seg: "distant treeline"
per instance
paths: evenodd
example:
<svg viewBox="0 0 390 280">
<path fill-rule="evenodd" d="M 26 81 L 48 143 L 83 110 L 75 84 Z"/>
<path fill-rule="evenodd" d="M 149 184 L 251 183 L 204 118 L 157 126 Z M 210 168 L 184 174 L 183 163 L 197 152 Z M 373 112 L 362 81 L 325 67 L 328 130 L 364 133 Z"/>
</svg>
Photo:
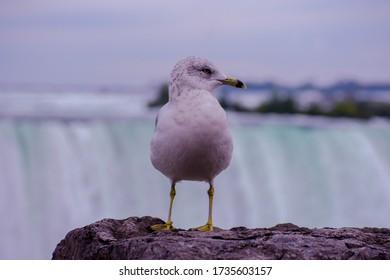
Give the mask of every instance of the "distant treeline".
<svg viewBox="0 0 390 280">
<path fill-rule="evenodd" d="M 349 97 L 339 101 L 334 101 L 330 107 L 326 109 L 320 106 L 320 104 L 312 104 L 306 109 L 300 109 L 297 103 L 291 95 L 281 97 L 273 88 L 272 98 L 267 101 L 263 102 L 251 109 L 245 107 L 237 103 L 230 103 L 223 95 L 220 99 L 221 106 L 227 110 L 230 110 L 240 112 L 275 113 L 284 114 L 302 114 L 322 116 L 359 118 L 364 119 L 368 119 L 374 116 L 378 116 L 390 118 L 390 103 L 371 101 L 362 101 L 356 100 L 350 95 L 346 95 Z M 156 99 L 148 104 L 150 107 L 161 106 L 167 102 L 168 102 L 168 84 L 163 84 L 160 88 Z"/>
<path fill-rule="evenodd" d="M 390 118 L 390 103 L 375 102 L 369 101 L 364 101 L 346 100 L 334 102 L 330 109 L 326 110 L 315 104 L 313 104 L 306 109 L 299 109 L 295 101 L 290 97 L 282 99 L 275 96 L 270 100 L 262 103 L 253 109 L 249 109 L 237 104 L 228 104 L 224 99 L 220 100 L 221 104 L 225 109 L 241 112 L 273 113 L 288 114 L 300 114 L 336 117 L 344 117 L 368 119 L 374 116 L 378 116 Z"/>
</svg>

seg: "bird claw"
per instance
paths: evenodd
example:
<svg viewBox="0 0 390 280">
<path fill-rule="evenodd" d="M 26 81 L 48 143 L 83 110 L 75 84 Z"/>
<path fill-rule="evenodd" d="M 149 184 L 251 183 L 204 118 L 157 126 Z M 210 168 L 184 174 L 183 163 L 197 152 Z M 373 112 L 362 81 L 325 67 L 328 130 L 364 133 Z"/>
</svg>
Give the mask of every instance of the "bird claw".
<svg viewBox="0 0 390 280">
<path fill-rule="evenodd" d="M 152 225 L 151 228 L 153 230 L 170 230 L 174 229 L 173 224 L 172 222 L 168 223 L 168 222 L 164 224 L 160 224 Z"/>
<path fill-rule="evenodd" d="M 209 223 L 206 223 L 205 225 L 194 228 L 192 228 L 193 230 L 204 231 L 212 231 L 213 229 L 213 225 Z"/>
</svg>

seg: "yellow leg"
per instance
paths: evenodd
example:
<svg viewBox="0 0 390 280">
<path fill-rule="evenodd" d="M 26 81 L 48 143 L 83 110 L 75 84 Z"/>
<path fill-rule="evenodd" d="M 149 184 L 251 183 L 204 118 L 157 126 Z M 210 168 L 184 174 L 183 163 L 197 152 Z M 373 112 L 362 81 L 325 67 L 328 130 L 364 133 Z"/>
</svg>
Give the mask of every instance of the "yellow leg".
<svg viewBox="0 0 390 280">
<path fill-rule="evenodd" d="M 211 183 L 208 191 L 207 191 L 209 199 L 209 206 L 208 219 L 205 225 L 195 228 L 196 230 L 205 231 L 213 230 L 212 215 L 213 198 L 214 194 L 214 187 Z"/>
<path fill-rule="evenodd" d="M 169 207 L 168 218 L 165 224 L 158 224 L 151 226 L 151 229 L 156 230 L 167 230 L 174 229 L 172 219 L 171 221 L 172 207 L 174 198 L 176 194 L 175 185 L 175 183 L 172 183 L 170 191 L 170 203 Z"/>
</svg>

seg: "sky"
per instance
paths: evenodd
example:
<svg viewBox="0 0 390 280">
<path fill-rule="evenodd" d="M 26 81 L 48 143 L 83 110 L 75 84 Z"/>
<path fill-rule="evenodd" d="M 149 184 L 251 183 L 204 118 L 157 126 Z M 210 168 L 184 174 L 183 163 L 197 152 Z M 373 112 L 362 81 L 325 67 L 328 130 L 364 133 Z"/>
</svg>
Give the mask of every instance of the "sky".
<svg viewBox="0 0 390 280">
<path fill-rule="evenodd" d="M 105 85 L 144 85 L 166 81 L 173 66 L 181 57 L 196 55 L 209 58 L 227 74 L 248 82 L 271 80 L 292 84 L 311 82 L 322 84 L 348 79 L 354 79 L 364 82 L 388 82 L 390 77 L 390 1 L 376 0 L 247 0 L 242 1 L 220 0 L 208 1 L 192 0 L 144 1 L 120 0 L 0 0 L 0 84 L 14 84 Z"/>
</svg>

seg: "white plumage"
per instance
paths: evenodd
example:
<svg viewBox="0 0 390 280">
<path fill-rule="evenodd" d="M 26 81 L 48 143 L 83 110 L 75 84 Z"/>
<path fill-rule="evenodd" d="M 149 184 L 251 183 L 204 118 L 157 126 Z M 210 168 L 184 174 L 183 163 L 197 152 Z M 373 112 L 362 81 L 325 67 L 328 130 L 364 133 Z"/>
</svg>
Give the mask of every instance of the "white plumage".
<svg viewBox="0 0 390 280">
<path fill-rule="evenodd" d="M 172 202 L 175 195 L 175 183 L 182 180 L 205 181 L 210 184 L 209 194 L 210 200 L 209 219 L 207 225 L 197 228 L 201 230 L 212 229 L 211 211 L 212 205 L 212 196 L 214 192 L 213 181 L 218 174 L 228 167 L 231 159 L 233 147 L 232 139 L 229 130 L 225 112 L 211 92 L 215 88 L 224 84 L 245 88 L 242 82 L 233 78 L 228 78 L 211 62 L 206 59 L 191 56 L 180 60 L 173 69 L 169 86 L 169 102 L 160 109 L 156 121 L 156 126 L 151 145 L 151 159 L 153 166 L 170 179 L 171 183 L 171 201 L 167 224 L 153 226 L 154 229 L 167 229 L 172 228 L 171 215 Z"/>
</svg>

